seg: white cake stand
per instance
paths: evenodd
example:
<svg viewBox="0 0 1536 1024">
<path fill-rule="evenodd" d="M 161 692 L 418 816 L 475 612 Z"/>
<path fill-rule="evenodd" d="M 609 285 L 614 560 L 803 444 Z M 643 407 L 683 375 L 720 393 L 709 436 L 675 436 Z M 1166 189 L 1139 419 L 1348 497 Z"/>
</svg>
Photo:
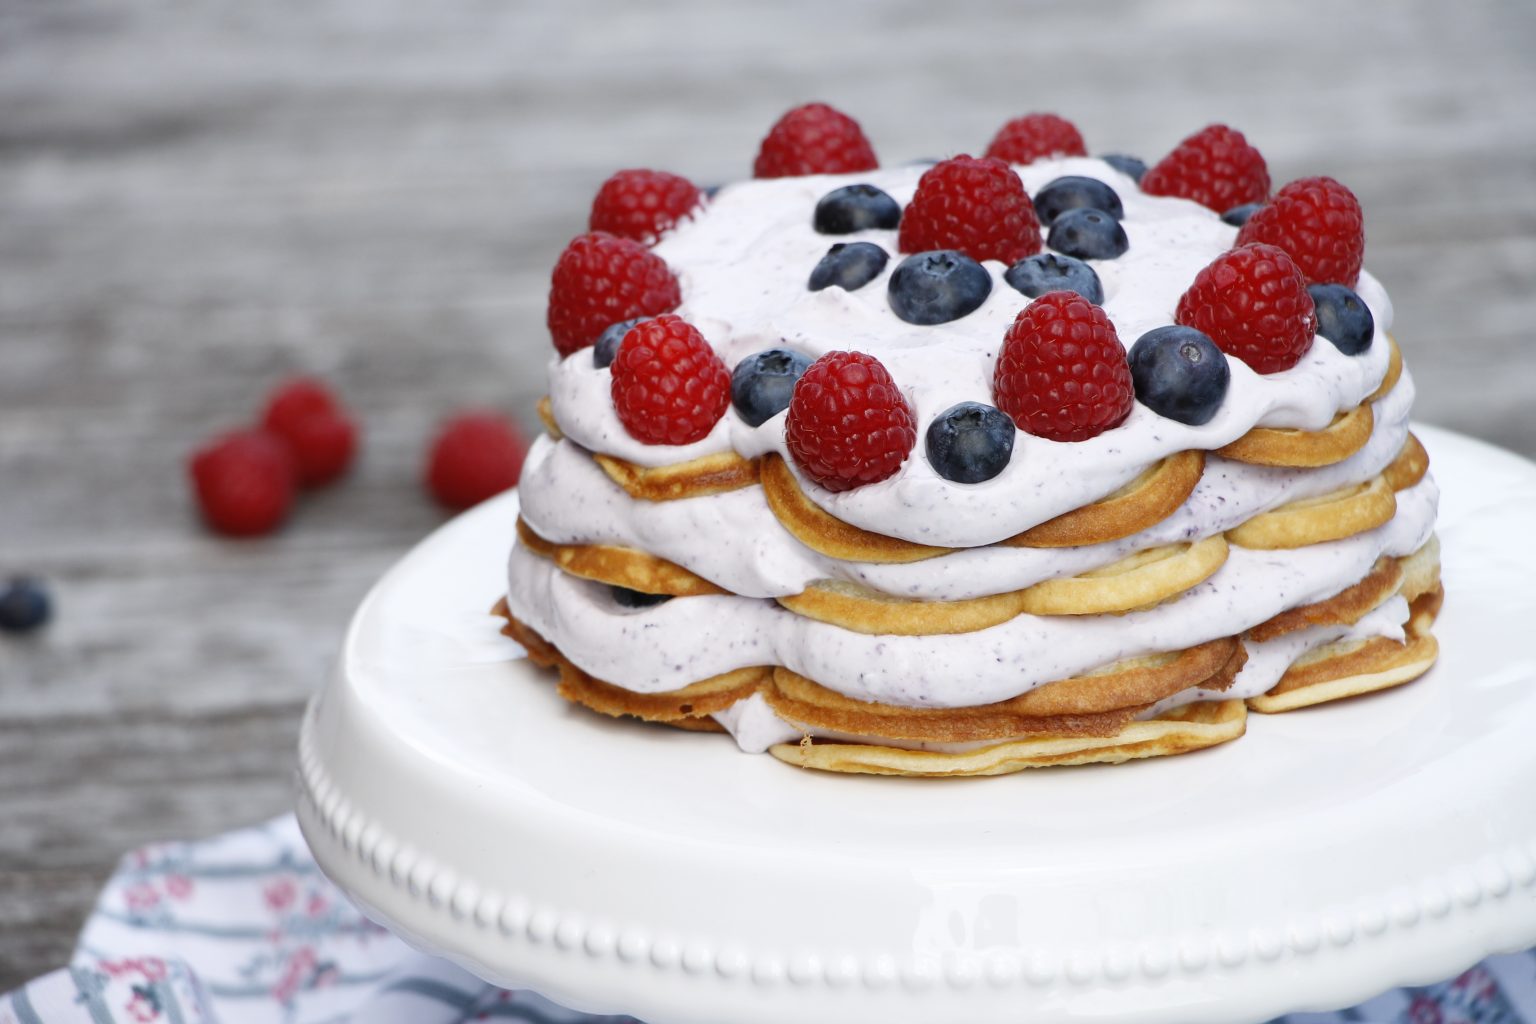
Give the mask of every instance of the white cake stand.
<svg viewBox="0 0 1536 1024">
<path fill-rule="evenodd" d="M 565 704 L 486 613 L 500 591 L 517 505 L 509 494 L 458 518 L 424 541 L 377 584 L 354 618 L 337 673 L 304 721 L 299 819 L 323 870 L 373 915 L 417 946 L 446 956 L 496 984 L 533 988 L 579 1010 L 629 1013 L 653 1024 L 911 1023 L 1119 1020 L 1232 1024 L 1297 1010 L 1340 1008 L 1394 986 L 1446 979 L 1488 954 L 1536 945 L 1536 464 L 1473 440 L 1422 428 L 1444 495 L 1440 528 L 1448 597 L 1439 627 L 1442 662 L 1420 682 L 1385 694 L 1277 717 L 1253 716 L 1245 739 L 1207 752 L 1120 766 L 1045 770 L 998 778 L 940 781 L 816 774 L 738 752 L 728 738 L 616 722 Z"/>
</svg>

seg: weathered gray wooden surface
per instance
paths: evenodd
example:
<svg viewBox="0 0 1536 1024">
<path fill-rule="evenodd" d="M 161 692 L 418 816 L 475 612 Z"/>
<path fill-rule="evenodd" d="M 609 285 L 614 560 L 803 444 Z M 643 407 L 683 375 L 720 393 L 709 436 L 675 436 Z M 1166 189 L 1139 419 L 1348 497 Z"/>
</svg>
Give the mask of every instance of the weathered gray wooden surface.
<svg viewBox="0 0 1536 1024">
<path fill-rule="evenodd" d="M 97 887 L 120 851 L 153 838 L 202 836 L 284 811 L 299 709 L 324 675 L 348 612 L 376 573 L 441 519 L 416 486 L 425 433 L 444 411 L 474 401 L 529 415 L 548 345 L 541 322 L 548 267 L 566 239 L 581 230 L 594 186 L 616 166 L 666 166 L 706 183 L 745 175 L 764 128 L 791 103 L 822 97 L 857 115 L 887 161 L 981 148 L 1002 119 L 1031 109 L 1056 110 L 1078 121 L 1093 148 L 1157 157 L 1187 132 L 1218 118 L 1239 126 L 1265 151 L 1276 179 L 1329 172 L 1351 185 L 1367 207 L 1368 265 L 1393 290 L 1400 338 L 1420 381 L 1419 415 L 1536 456 L 1536 113 L 1536 5 L 1313 1 L 1270 9 L 1202 0 L 1162 4 L 646 3 L 551 4 L 369 0 L 174 3 L 169 0 L 0 0 L 0 572 L 33 570 L 54 582 L 59 620 L 35 641 L 0 640 L 0 990 L 63 961 Z M 247 416 L 264 387 L 294 369 L 332 378 L 366 420 L 366 456 L 348 484 L 305 503 L 282 537 L 239 545 L 206 537 L 189 511 L 180 462 L 198 438 Z"/>
</svg>

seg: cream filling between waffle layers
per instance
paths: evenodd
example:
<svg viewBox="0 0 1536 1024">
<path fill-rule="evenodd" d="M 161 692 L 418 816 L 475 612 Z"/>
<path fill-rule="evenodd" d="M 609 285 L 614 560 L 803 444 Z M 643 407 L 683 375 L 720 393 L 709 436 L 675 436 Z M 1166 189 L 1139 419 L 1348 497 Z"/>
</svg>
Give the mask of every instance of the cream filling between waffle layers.
<svg viewBox="0 0 1536 1024">
<path fill-rule="evenodd" d="M 684 301 L 677 311 L 699 328 L 728 365 L 764 347 L 789 346 L 814 357 L 836 349 L 857 349 L 880 357 L 911 404 L 921 432 L 936 414 L 961 401 L 992 401 L 991 377 L 998 347 L 1015 314 L 1031 301 L 1003 281 L 1004 264 L 986 261 L 994 287 L 980 310 L 937 327 L 907 325 L 890 311 L 886 296 L 888 278 L 900 260 L 895 231 L 867 231 L 844 236 L 817 235 L 810 223 L 816 201 L 832 188 L 855 182 L 875 183 L 904 205 L 923 169 L 908 166 L 846 176 L 814 176 L 745 182 L 726 187 L 702 213 L 670 233 L 655 248 L 679 276 Z M 801 487 L 812 501 L 835 516 L 862 528 L 914 542 L 949 547 L 972 547 L 995 542 L 1109 494 L 1167 455 L 1189 449 L 1214 450 L 1259 426 L 1319 430 L 1373 393 L 1388 369 L 1391 304 L 1380 284 L 1363 273 L 1356 290 L 1376 318 L 1377 337 L 1366 354 L 1346 356 L 1320 336 L 1295 368 L 1262 377 L 1230 358 L 1231 386 L 1222 407 L 1209 423 L 1193 428 L 1158 416 L 1138 403 L 1124 424 L 1084 442 L 1058 443 L 1019 432 L 1009 467 L 984 485 L 964 485 L 941 479 L 927 462 L 920 442 L 899 473 L 884 481 L 834 495 L 801 477 Z M 1117 260 L 1091 261 L 1105 288 L 1104 308 L 1127 347 L 1150 328 L 1171 324 L 1177 300 L 1201 268 L 1232 245 L 1237 230 L 1189 200 L 1144 195 L 1130 180 L 1097 159 L 1045 160 L 1016 168 L 1031 193 L 1061 174 L 1080 174 L 1107 182 L 1121 196 L 1130 249 Z M 728 450 L 750 458 L 772 451 L 786 456 L 782 414 L 753 429 L 730 409 L 705 439 L 687 446 L 645 445 L 628 436 L 612 408 L 610 370 L 593 367 L 590 350 L 551 363 L 550 392 L 555 418 L 566 435 L 586 449 L 646 466 L 668 465 Z M 856 292 L 806 290 L 805 279 L 831 243 L 875 241 L 892 256 L 883 274 Z"/>
<path fill-rule="evenodd" d="M 1192 688 L 1162 700 L 1138 717 L 1144 720 L 1193 702 L 1252 698 L 1268 692 L 1295 661 L 1310 652 L 1334 641 L 1365 640 L 1381 637 L 1402 641 L 1410 614 L 1406 599 L 1395 595 L 1351 625 L 1310 627 L 1266 642 L 1244 641 L 1249 658 L 1229 689 L 1220 691 Z M 914 740 L 845 733 L 795 723 L 778 716 L 760 694 L 754 694 L 711 716 L 730 733 L 744 753 L 763 753 L 776 744 L 797 742 L 807 735 L 815 739 L 949 753 L 963 753 L 1011 742 L 1010 738 L 958 743 Z"/>
<path fill-rule="evenodd" d="M 1288 502 L 1314 497 L 1375 478 L 1394 459 L 1406 440 L 1415 387 L 1406 369 L 1395 387 L 1373 405 L 1376 428 L 1362 450 L 1336 464 L 1313 469 L 1265 467 L 1208 455 L 1204 474 L 1190 497 L 1173 514 L 1147 529 L 1115 542 L 1069 548 L 986 546 L 901 565 L 846 562 L 807 549 L 777 522 L 759 486 L 674 501 L 653 502 L 635 499 L 612 481 L 574 441 L 541 438 L 531 451 L 523 472 L 521 514 L 539 536 L 561 544 L 611 544 L 640 550 L 672 561 L 732 593 L 753 598 L 797 595 L 818 579 L 848 580 L 902 598 L 953 601 L 1022 589 L 1048 579 L 1072 576 L 1106 566 L 1140 550 L 1212 536 Z"/>
<path fill-rule="evenodd" d="M 552 642 L 576 665 L 597 678 L 640 693 L 666 692 L 714 675 L 749 666 L 781 665 L 853 699 L 913 707 L 966 707 L 999 702 L 1051 681 L 1067 678 L 1125 658 L 1185 648 L 1243 632 L 1285 610 L 1328 598 L 1363 578 L 1381 555 L 1405 556 L 1421 548 L 1432 532 L 1439 493 L 1430 476 L 1397 495 L 1397 515 L 1382 527 L 1340 540 L 1280 552 L 1234 548 L 1220 570 L 1176 599 L 1126 614 L 1065 617 L 1018 616 L 994 627 L 965 634 L 911 637 L 866 635 L 798 616 L 769 600 L 731 595 L 689 597 L 642 609 L 622 609 L 604 585 L 565 574 L 551 562 L 515 544 L 508 563 L 509 598 L 514 614 Z"/>
</svg>

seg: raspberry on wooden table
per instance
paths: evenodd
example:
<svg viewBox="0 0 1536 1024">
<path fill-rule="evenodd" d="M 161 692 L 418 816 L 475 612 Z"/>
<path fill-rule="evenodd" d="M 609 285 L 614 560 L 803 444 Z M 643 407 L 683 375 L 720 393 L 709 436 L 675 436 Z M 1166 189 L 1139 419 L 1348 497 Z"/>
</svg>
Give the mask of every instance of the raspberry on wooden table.
<svg viewBox="0 0 1536 1024">
<path fill-rule="evenodd" d="M 593 344 L 606 327 L 621 320 L 670 312 L 681 302 L 679 283 L 665 261 L 636 241 L 602 232 L 591 232 L 574 238 L 559 258 L 553 270 L 546 321 L 556 348 L 564 356 Z"/>
<path fill-rule="evenodd" d="M 995 404 L 1011 417 L 1020 430 L 1055 441 L 1082 442 L 1124 422 L 1134 404 L 1133 385 L 1126 354 L 1112 323 L 1102 309 L 1072 291 L 1045 293 L 1022 310 L 1007 331 L 994 371 Z"/>
<path fill-rule="evenodd" d="M 1221 124 L 1212 124 L 1186 138 L 1171 152 L 1146 172 L 1140 182 L 1142 190 L 1148 194 L 1189 198 L 1221 214 L 1245 203 L 1261 202 L 1269 196 L 1270 180 L 1264 159 L 1258 150 L 1249 144 L 1241 132 Z"/>
<path fill-rule="evenodd" d="M 269 395 L 262 419 L 264 429 L 285 443 L 292 454 L 299 485 L 309 487 L 324 485 L 341 477 L 351 465 L 356 449 L 356 428 L 338 399 L 324 383 L 312 377 L 295 377 L 284 382 Z"/>
<path fill-rule="evenodd" d="M 811 103 L 790 110 L 777 121 L 763 140 L 754 164 L 754 178 L 770 178 L 818 174 L 840 174 L 876 169 L 879 165 L 874 152 L 857 121 L 824 103 Z"/>
<path fill-rule="evenodd" d="M 589 219 L 589 230 L 608 233 L 651 245 L 665 232 L 690 215 L 701 202 L 702 193 L 691 181 L 678 175 L 650 169 L 626 169 L 617 172 L 604 182 L 595 196 Z"/>
<path fill-rule="evenodd" d="M 430 448 L 426 476 L 427 489 L 441 505 L 454 510 L 466 509 L 515 486 L 519 479 L 528 444 L 514 423 L 498 413 L 489 411 L 471 411 L 456 415 L 441 426 Z"/>
<path fill-rule="evenodd" d="M 1224 253 L 1201 271 L 1178 302 L 1174 321 L 1204 333 L 1224 352 L 1239 359 L 1261 375 L 1292 368 L 1312 346 L 1316 324 L 1314 304 L 1301 271 L 1283 249 L 1263 244 L 1248 244 Z"/>
<path fill-rule="evenodd" d="M 1000 129 L 987 148 L 985 155 L 1014 164 L 1027 164 L 1044 157 L 1061 156 L 1086 156 L 1086 147 L 1081 134 L 1073 123 L 1053 113 L 1032 113 L 1010 120 Z"/>
<path fill-rule="evenodd" d="M 1265 243 L 1281 248 L 1290 255 L 1310 283 L 1331 283 L 1353 288 L 1358 281 L 1365 244 L 1362 208 L 1352 191 L 1331 177 L 1320 176 L 1298 179 L 1283 186 L 1271 200 L 1254 211 L 1239 231 L 1236 244 Z"/>
<path fill-rule="evenodd" d="M 217 532 L 232 536 L 256 536 L 270 533 L 282 524 L 290 509 L 294 494 L 295 466 L 287 446 L 272 434 L 259 430 L 239 430 L 218 437 L 194 453 L 188 467 L 199 508 L 205 522 Z"/>
<path fill-rule="evenodd" d="M 617 415 L 629 434 L 647 444 L 684 445 L 706 437 L 731 403 L 731 373 L 695 327 L 676 315 L 663 315 L 637 324 L 622 338 L 612 365 L 611 393 Z"/>
<path fill-rule="evenodd" d="M 958 250 L 976 261 L 997 260 L 1010 264 L 1041 250 L 1040 224 L 1021 180 L 1008 164 L 995 158 L 960 155 L 937 164 L 922 175 L 913 197 L 903 213 L 898 236 L 900 252 L 912 253 L 946 249 Z"/>
<path fill-rule="evenodd" d="M 784 441 L 801 472 L 827 490 L 839 492 L 885 479 L 895 474 L 911 452 L 917 436 L 913 413 L 885 367 L 875 357 L 859 352 L 833 351 L 815 360 L 795 384 L 787 414 Z"/>
</svg>

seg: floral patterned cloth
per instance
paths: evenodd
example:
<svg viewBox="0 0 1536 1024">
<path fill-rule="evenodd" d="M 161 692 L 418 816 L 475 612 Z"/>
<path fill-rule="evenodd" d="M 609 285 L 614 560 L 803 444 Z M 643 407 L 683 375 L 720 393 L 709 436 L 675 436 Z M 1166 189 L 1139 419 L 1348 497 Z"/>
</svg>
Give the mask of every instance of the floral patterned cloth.
<svg viewBox="0 0 1536 1024">
<path fill-rule="evenodd" d="M 110 880 L 80 938 L 73 964 L 0 998 L 0 1024 L 442 1024 L 499 1019 L 535 1024 L 639 1024 L 628 1017 L 595 1017 L 566 1010 L 530 992 L 497 990 L 447 962 L 415 951 L 361 915 L 321 875 L 290 816 L 205 842 L 156 844 L 130 853 Z M 1352 1021 L 1416 1024 L 1536 1024 L 1536 956 L 1536 951 L 1491 958 L 1451 981 L 1423 988 L 1396 990 L 1339 1013 L 1290 1015 L 1285 1024 L 1335 1024 Z"/>
</svg>

